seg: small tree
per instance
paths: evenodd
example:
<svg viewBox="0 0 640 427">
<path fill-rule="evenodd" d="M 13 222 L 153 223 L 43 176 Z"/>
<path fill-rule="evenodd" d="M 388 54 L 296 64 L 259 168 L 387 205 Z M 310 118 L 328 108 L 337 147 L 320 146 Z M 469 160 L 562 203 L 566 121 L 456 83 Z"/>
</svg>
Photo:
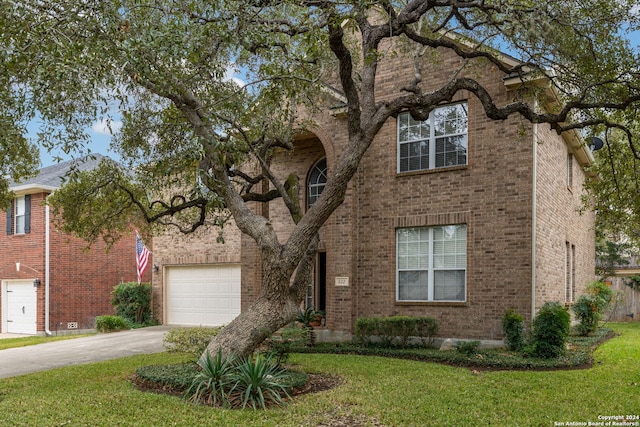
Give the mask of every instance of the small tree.
<svg viewBox="0 0 640 427">
<path fill-rule="evenodd" d="M 587 288 L 587 294 L 581 295 L 572 307 L 572 310 L 575 314 L 579 322 L 576 329 L 579 334 L 585 336 L 591 334 L 597 329 L 599 321 L 603 318 L 604 312 L 609 309 L 614 297 L 614 291 L 608 286 L 602 282 L 598 281 L 590 284 Z"/>
</svg>

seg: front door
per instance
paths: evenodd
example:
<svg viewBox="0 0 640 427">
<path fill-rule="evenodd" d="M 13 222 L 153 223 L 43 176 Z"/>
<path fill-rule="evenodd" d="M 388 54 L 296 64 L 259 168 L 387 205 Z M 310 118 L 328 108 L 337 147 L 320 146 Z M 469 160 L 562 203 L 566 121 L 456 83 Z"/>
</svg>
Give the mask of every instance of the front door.
<svg viewBox="0 0 640 427">
<path fill-rule="evenodd" d="M 317 310 L 326 312 L 326 292 L 327 288 L 326 283 L 326 252 L 318 252 L 316 259 L 315 266 L 311 281 L 308 288 L 305 304 L 306 307 L 311 307 Z"/>
</svg>

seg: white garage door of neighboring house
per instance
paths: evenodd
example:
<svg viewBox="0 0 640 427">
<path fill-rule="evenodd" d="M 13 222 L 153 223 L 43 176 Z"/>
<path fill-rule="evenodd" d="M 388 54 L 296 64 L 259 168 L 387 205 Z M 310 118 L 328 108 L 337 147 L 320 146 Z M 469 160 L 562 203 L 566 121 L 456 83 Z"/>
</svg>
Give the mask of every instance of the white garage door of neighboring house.
<svg viewBox="0 0 640 427">
<path fill-rule="evenodd" d="M 28 281 L 7 281 L 3 282 L 3 330 L 8 333 L 25 334 L 36 334 L 36 305 L 37 289 L 33 285 L 33 280 Z"/>
<path fill-rule="evenodd" d="M 240 312 L 241 293 L 240 288 L 240 266 L 235 264 L 221 264 L 219 265 L 193 266 L 169 266 L 165 268 L 166 280 L 166 306 L 167 310 L 166 323 L 171 325 L 216 326 L 227 324 L 233 320 Z"/>
</svg>

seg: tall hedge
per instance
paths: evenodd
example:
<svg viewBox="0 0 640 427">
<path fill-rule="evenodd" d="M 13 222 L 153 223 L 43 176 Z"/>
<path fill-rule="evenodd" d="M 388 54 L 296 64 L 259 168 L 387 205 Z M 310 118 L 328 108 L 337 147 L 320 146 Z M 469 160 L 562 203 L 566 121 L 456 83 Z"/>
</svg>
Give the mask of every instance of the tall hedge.
<svg viewBox="0 0 640 427">
<path fill-rule="evenodd" d="M 112 304 L 117 315 L 122 317 L 133 324 L 149 324 L 152 322 L 151 301 L 151 283 L 145 283 L 139 284 L 136 282 L 125 282 L 116 286 L 112 292 Z"/>
</svg>

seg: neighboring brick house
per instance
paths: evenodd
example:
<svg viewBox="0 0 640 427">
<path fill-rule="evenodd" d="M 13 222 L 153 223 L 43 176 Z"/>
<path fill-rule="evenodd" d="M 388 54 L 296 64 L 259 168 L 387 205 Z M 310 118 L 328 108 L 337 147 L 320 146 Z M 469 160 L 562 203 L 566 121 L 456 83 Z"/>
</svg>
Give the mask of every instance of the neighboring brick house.
<svg viewBox="0 0 640 427">
<path fill-rule="evenodd" d="M 305 304 L 326 311 L 325 339 L 349 338 L 357 318 L 365 316 L 415 315 L 436 317 L 440 325 L 440 336 L 491 340 L 502 338 L 502 315 L 512 307 L 529 321 L 545 301 L 559 301 L 569 305 L 595 277 L 594 213 L 579 213 L 586 167 L 594 158 L 576 131 L 558 135 L 547 125 L 534 125 L 516 116 L 503 121 L 488 120 L 478 100 L 472 94 L 460 92 L 452 103 L 433 110 L 428 124 L 414 121 L 406 112 L 388 121 L 380 131 L 349 184 L 346 199 L 323 227 L 314 273 Z M 282 180 L 294 172 L 301 180 L 300 200 L 309 205 L 319 193 L 347 140 L 346 120 L 339 107 L 341 95 L 335 91 L 323 110 L 310 117 L 315 126 L 297 137 L 293 151 L 273 158 L 271 165 Z M 181 266 L 237 264 L 238 245 L 214 247 L 215 234 L 203 240 L 179 238 L 180 246 L 154 241 L 156 260 L 166 257 L 170 270 Z M 261 275 L 260 258 L 253 239 L 241 236 L 241 283 L 235 278 L 236 289 L 241 289 L 241 307 L 245 310 L 258 294 Z M 413 66 L 409 59 L 394 55 L 378 67 L 378 101 L 399 92 L 402 84 L 412 79 Z M 522 96 L 520 79 L 503 75 L 493 65 L 473 69 L 474 74 L 500 105 Z M 450 75 L 442 70 L 461 70 L 462 60 L 443 50 L 437 63 L 424 66 L 425 92 L 446 82 Z M 284 241 L 294 224 L 280 200 L 261 210 Z M 194 281 L 189 296 L 173 302 L 188 311 L 190 302 L 202 310 Z M 154 278 L 154 296 L 168 287 L 157 274 Z M 156 296 L 156 311 L 161 301 L 166 310 L 167 300 Z M 208 324 L 203 314 L 196 323 Z"/>
<path fill-rule="evenodd" d="M 115 314 L 111 302 L 111 292 L 118 283 L 137 280 L 135 252 L 135 234 L 132 230 L 131 239 L 122 239 L 106 254 L 104 242 L 98 241 L 86 252 L 86 242 L 58 231 L 53 220 L 50 208 L 46 202 L 47 196 L 60 187 L 63 178 L 73 166 L 80 170 L 88 170 L 97 166 L 103 156 L 97 155 L 42 168 L 35 178 L 10 185 L 16 196 L 9 211 L 0 216 L 0 230 L 5 230 L 0 237 L 0 280 L 1 284 L 0 301 L 0 332 L 31 334 L 52 334 L 94 329 L 96 315 Z M 150 281 L 151 272 L 149 268 L 143 280 Z"/>
</svg>

